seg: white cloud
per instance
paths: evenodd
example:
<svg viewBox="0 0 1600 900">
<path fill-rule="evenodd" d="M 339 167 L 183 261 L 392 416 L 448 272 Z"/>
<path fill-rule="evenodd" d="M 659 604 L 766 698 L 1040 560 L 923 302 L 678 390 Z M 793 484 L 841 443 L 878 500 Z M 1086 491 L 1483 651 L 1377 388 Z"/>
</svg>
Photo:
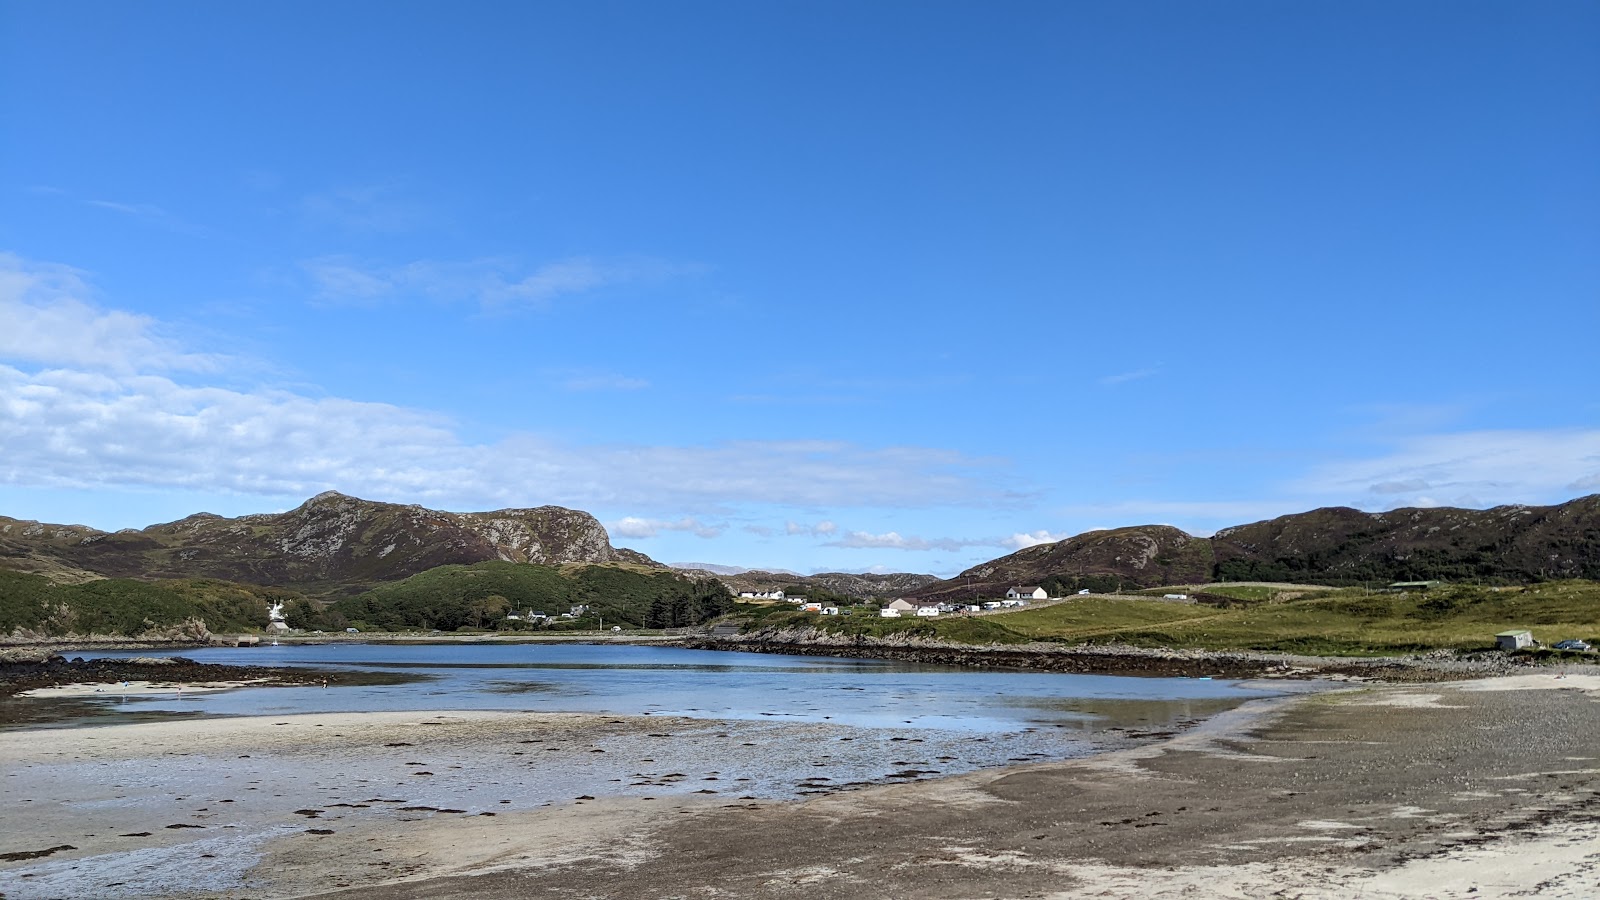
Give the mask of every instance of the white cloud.
<svg viewBox="0 0 1600 900">
<path fill-rule="evenodd" d="M 1055 533 L 1045 530 L 1039 530 L 1031 533 L 1016 533 L 1008 538 L 1003 539 L 1001 543 L 1005 546 L 1018 550 L 1033 546 L 1061 541 L 1073 536 L 1069 533 Z"/>
<path fill-rule="evenodd" d="M 88 299 L 93 295 L 81 272 L 64 266 L 28 262 L 12 254 L 0 253 L 0 350 L 0 358 L 47 365 L 80 367 L 91 370 L 130 373 L 136 370 L 213 370 L 221 364 L 223 357 L 186 352 L 175 341 L 162 335 L 158 323 L 148 317 L 99 307 Z"/>
<path fill-rule="evenodd" d="M 1502 430 L 1423 435 L 1401 439 L 1391 452 L 1370 459 L 1337 461 L 1321 465 L 1291 487 L 1297 493 L 1316 497 L 1337 498 L 1384 495 L 1386 506 L 1437 505 L 1465 505 L 1463 501 L 1475 501 L 1472 505 L 1564 501 L 1600 468 L 1600 429 L 1576 429 Z"/>
<path fill-rule="evenodd" d="M 638 509 L 727 509 L 744 504 L 779 504 L 803 508 L 885 506 L 906 508 L 992 502 L 1004 493 L 990 483 L 991 467 L 948 451 L 917 448 L 869 448 L 843 443 L 748 441 L 698 446 L 564 445 L 526 434 L 491 444 L 466 444 L 445 418 L 394 405 L 305 396 L 285 391 L 183 386 L 161 375 L 53 370 L 31 373 L 0 364 L 0 482 L 21 485 L 93 488 L 139 485 L 296 497 L 331 488 L 373 498 L 453 506 L 523 505 L 536 501 L 578 506 L 628 506 Z"/>
<path fill-rule="evenodd" d="M 685 517 L 675 520 L 662 520 L 633 517 L 629 516 L 612 523 L 608 528 L 613 535 L 638 539 L 655 537 L 664 531 L 690 532 L 701 538 L 714 538 L 720 536 L 726 529 L 726 525 L 714 524 L 707 524 L 694 517 Z"/>
<path fill-rule="evenodd" d="M 0 366 L 0 484 L 91 489 L 149 487 L 261 495 L 289 499 L 333 488 L 367 497 L 461 508 L 557 503 L 585 508 L 622 506 L 638 510 L 726 512 L 743 505 L 771 504 L 800 508 L 983 505 L 1015 497 L 999 484 L 1004 472 L 999 463 L 940 449 L 810 441 L 738 441 L 682 446 L 564 444 L 526 433 L 492 443 L 468 443 L 442 415 L 386 404 L 306 395 L 282 389 L 183 384 L 167 376 L 177 370 L 212 370 L 227 358 L 187 351 L 149 317 L 101 308 L 90 301 L 91 289 L 77 270 L 0 255 Z M 657 526 L 706 533 L 726 527 L 679 518 Z"/>
<path fill-rule="evenodd" d="M 644 259 L 602 260 L 584 257 L 553 261 L 530 271 L 511 260 L 485 259 L 465 261 L 420 260 L 400 265 L 373 265 L 341 256 L 327 256 L 303 261 L 299 266 L 310 280 L 316 297 L 326 302 L 363 304 L 392 299 L 418 297 L 447 302 L 474 302 L 487 309 L 544 308 L 559 297 L 576 295 L 615 285 L 659 281 L 703 271 L 701 266 Z"/>
<path fill-rule="evenodd" d="M 991 539 L 977 540 L 966 540 L 947 538 L 924 538 L 916 536 L 904 536 L 894 531 L 878 534 L 860 531 L 855 531 L 837 540 L 829 542 L 825 546 L 859 549 L 890 549 L 908 551 L 942 550 L 953 551 L 972 546 L 994 546 L 997 542 Z"/>
<path fill-rule="evenodd" d="M 784 528 L 784 534 L 791 536 L 803 535 L 816 536 L 825 536 L 833 534 L 837 531 L 837 525 L 830 521 L 825 520 L 809 525 L 792 521 L 786 521 Z"/>
</svg>

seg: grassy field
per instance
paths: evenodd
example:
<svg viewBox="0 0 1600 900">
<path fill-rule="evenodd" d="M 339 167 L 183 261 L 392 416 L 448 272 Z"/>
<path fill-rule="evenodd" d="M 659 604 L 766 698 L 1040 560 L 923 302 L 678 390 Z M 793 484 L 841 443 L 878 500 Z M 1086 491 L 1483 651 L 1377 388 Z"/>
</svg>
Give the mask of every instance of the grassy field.
<svg viewBox="0 0 1600 900">
<path fill-rule="evenodd" d="M 1546 646 L 1570 637 L 1600 642 L 1600 582 L 1568 581 L 1504 588 L 1449 584 L 1426 592 L 1384 593 L 1311 587 L 1235 589 L 1226 594 L 1242 603 L 1228 608 L 1153 599 L 1090 597 L 1050 606 L 976 618 L 943 616 L 931 619 L 879 619 L 863 614 L 835 619 L 775 609 L 752 617 L 763 624 L 811 624 L 845 633 L 884 634 L 903 631 L 971 643 L 1039 641 L 1121 644 L 1154 647 L 1256 650 L 1324 655 L 1381 655 L 1443 649 L 1491 649 L 1496 632 L 1525 628 Z M 1221 586 L 1207 586 L 1207 592 L 1218 593 Z"/>
</svg>

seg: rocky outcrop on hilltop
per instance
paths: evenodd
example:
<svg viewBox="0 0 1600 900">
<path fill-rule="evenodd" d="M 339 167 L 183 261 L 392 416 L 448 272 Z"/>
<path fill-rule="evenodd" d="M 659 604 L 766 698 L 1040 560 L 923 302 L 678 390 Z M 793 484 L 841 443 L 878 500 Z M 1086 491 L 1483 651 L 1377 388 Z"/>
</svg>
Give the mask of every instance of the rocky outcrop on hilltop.
<svg viewBox="0 0 1600 900">
<path fill-rule="evenodd" d="M 352 593 L 378 583 L 402 579 L 438 566 L 497 560 L 540 564 L 617 563 L 654 566 L 647 556 L 611 547 L 606 529 L 589 513 L 553 506 L 459 514 L 406 505 L 369 501 L 328 491 L 287 512 L 226 518 L 205 512 L 143 529 L 109 533 L 79 526 L 62 526 L 0 518 L 0 557 L 29 570 L 71 569 L 112 577 L 153 578 L 213 578 L 258 585 L 289 587 L 319 593 Z"/>
</svg>

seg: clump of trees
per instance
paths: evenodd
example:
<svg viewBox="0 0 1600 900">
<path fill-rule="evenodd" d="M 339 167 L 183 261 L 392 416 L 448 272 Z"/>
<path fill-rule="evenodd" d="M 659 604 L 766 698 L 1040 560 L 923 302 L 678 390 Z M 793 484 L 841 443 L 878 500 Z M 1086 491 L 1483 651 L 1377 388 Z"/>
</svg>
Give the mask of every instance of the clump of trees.
<svg viewBox="0 0 1600 900">
<path fill-rule="evenodd" d="M 196 631 L 197 623 L 214 632 L 262 630 L 267 625 L 269 609 L 276 601 L 292 601 L 299 596 L 289 591 L 201 579 L 148 582 L 121 578 L 95 580 L 77 584 L 56 584 L 43 576 L 0 569 L 0 633 L 28 632 L 46 636 L 87 635 L 92 634 L 134 636 L 173 630 Z"/>
<path fill-rule="evenodd" d="M 494 561 L 465 565 L 442 566 L 350 598 L 338 600 L 321 613 L 324 628 L 343 628 L 345 623 L 383 630 L 436 629 L 445 631 L 482 628 L 512 630 L 531 627 L 529 616 L 544 616 L 556 621 L 577 606 L 587 610 L 575 620 L 564 620 L 571 627 L 594 627 L 600 623 L 639 627 L 675 627 L 699 624 L 732 609 L 733 595 L 716 579 L 693 580 L 670 572 L 644 572 L 612 566 L 555 567 Z"/>
</svg>

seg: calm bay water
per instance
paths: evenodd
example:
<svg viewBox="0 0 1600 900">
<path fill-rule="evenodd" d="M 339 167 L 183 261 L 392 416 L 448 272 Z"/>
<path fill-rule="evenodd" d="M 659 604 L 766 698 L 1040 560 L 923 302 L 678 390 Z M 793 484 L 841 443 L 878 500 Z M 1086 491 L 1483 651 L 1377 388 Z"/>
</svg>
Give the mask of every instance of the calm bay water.
<svg viewBox="0 0 1600 900">
<path fill-rule="evenodd" d="M 183 653 L 199 662 L 312 668 L 402 676 L 407 683 L 366 686 L 257 688 L 219 693 L 100 700 L 101 712 L 113 714 L 266 715 L 313 712 L 458 709 L 596 713 L 626 715 L 667 714 L 712 719 L 821 723 L 869 729 L 910 729 L 993 734 L 1018 733 L 1038 728 L 1163 730 L 1280 690 L 1219 680 L 976 671 L 875 660 L 855 660 L 607 644 L 478 644 L 392 645 L 341 643 L 202 649 Z"/>
<path fill-rule="evenodd" d="M 114 690 L 74 700 L 12 699 L 7 704 L 35 704 L 50 715 L 27 717 L 55 728 L 183 717 L 272 716 L 274 727 L 297 728 L 291 714 L 378 711 L 426 712 L 429 723 L 444 723 L 454 709 L 596 714 L 595 725 L 572 729 L 534 724 L 468 741 L 386 740 L 338 753 L 338 743 L 312 743 L 311 749 L 210 753 L 179 746 L 127 760 L 78 756 L 71 730 L 40 734 L 56 750 L 51 760 L 28 765 L 25 778 L 6 784 L 6 802 L 33 803 L 54 830 L 44 844 L 103 831 L 144 839 L 137 848 L 28 864 L 26 871 L 0 872 L 0 893 L 20 897 L 136 897 L 200 889 L 217 895 L 242 890 L 268 841 L 304 833 L 306 807 L 316 810 L 320 826 L 338 830 L 439 816 L 509 815 L 598 798 L 629 798 L 641 803 L 700 795 L 740 800 L 782 800 L 966 773 L 985 768 L 1086 756 L 1180 730 L 1253 698 L 1313 688 L 1305 682 L 1281 685 L 1214 680 L 988 672 L 897 663 L 619 645 L 529 644 L 386 645 L 341 643 L 184 651 L 200 662 L 306 667 L 382 678 L 383 684 L 255 688 L 203 694 L 123 696 Z M 605 716 L 658 716 L 650 726 Z M 159 827 L 193 819 L 195 833 Z M 229 828 L 221 838 L 203 827 Z"/>
</svg>

